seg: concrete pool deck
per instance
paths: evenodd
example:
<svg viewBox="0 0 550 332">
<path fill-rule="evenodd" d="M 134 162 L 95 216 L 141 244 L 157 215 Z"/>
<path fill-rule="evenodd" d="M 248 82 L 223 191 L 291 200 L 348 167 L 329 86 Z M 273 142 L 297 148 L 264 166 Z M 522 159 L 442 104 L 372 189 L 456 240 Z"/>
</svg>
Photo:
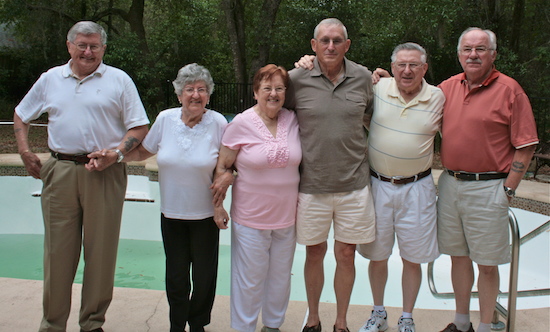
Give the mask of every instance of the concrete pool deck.
<svg viewBox="0 0 550 332">
<path fill-rule="evenodd" d="M 104 326 L 105 332 L 157 332 L 169 330 L 168 307 L 164 291 L 124 288 L 114 288 L 114 297 L 108 312 Z M 0 299 L 2 306 L 0 313 L 0 331 L 30 332 L 38 330 L 42 312 L 42 281 L 5 278 L 0 278 Z M 549 330 L 550 308 L 517 310 L 515 331 L 545 332 Z M 454 311 L 442 310 L 415 309 L 414 316 L 417 332 L 430 332 L 442 330 L 454 317 Z M 229 297 L 217 295 L 210 324 L 204 328 L 208 332 L 230 331 L 229 304 Z M 307 312 L 307 303 L 302 301 L 291 301 L 288 308 L 285 322 L 281 328 L 283 332 L 300 332 Z M 371 306 L 350 305 L 348 316 L 348 326 L 351 332 L 356 332 L 370 315 Z M 78 315 L 81 285 L 73 284 L 73 298 L 71 312 L 68 322 L 67 332 L 79 332 Z M 330 331 L 336 313 L 336 305 L 332 303 L 321 303 L 320 308 L 324 331 Z M 400 308 L 387 307 L 390 328 L 388 332 L 397 331 L 396 324 L 401 312 Z M 479 322 L 479 311 L 471 311 L 472 322 Z M 260 318 L 256 331 L 260 331 L 262 326 Z"/>
<path fill-rule="evenodd" d="M 107 321 L 104 326 L 106 332 L 147 331 L 169 331 L 168 306 L 164 291 L 117 287 L 114 291 L 114 298 L 107 315 Z M 8 278 L 0 278 L 0 331 L 37 331 L 42 313 L 42 281 Z M 523 331 L 546 332 L 550 330 L 550 302 L 547 307 L 540 309 L 517 310 L 515 331 Z M 414 314 L 417 331 L 440 331 L 454 318 L 454 310 L 415 309 Z M 517 191 L 519 199 L 541 203 L 538 213 L 550 216 L 550 184 L 532 181 L 522 181 Z M 229 297 L 218 295 L 212 315 L 212 323 L 205 328 L 207 332 L 229 331 Z M 302 301 L 291 301 L 282 331 L 300 331 L 307 312 L 307 303 Z M 357 331 L 370 314 L 371 305 L 351 305 L 348 315 L 349 327 L 352 332 Z M 80 301 L 80 284 L 74 284 L 72 309 L 67 331 L 79 331 L 77 320 Z M 322 302 L 321 313 L 325 331 L 330 331 L 336 311 L 335 304 Z M 18 154 L 0 155 L 0 169 L 14 167 L 21 171 L 22 163 Z M 394 331 L 401 309 L 394 307 L 388 307 L 390 331 Z M 153 158 L 146 161 L 129 165 L 154 173 L 157 167 Z M 476 328 L 479 318 L 479 311 L 472 311 L 472 320 Z M 437 182 L 441 170 L 434 170 L 434 178 Z M 50 157 L 48 153 L 38 155 L 44 160 Z M 331 278 L 327 277 L 326 282 L 331 284 Z M 257 330 L 261 329 L 261 318 Z M 472 303 L 478 302 L 473 298 Z M 357 271 L 358 274 L 365 271 Z"/>
</svg>

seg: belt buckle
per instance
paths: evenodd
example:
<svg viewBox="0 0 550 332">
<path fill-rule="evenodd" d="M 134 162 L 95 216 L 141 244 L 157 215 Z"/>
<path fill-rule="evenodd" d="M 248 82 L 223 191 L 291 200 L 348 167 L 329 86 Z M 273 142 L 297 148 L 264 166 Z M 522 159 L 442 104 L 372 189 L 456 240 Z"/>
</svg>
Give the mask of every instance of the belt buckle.
<svg viewBox="0 0 550 332">
<path fill-rule="evenodd" d="M 459 176 L 458 178 L 459 172 L 454 172 L 453 170 L 453 175 L 456 180 L 459 180 Z"/>
<path fill-rule="evenodd" d="M 401 184 L 395 181 L 400 181 L 404 178 L 402 177 L 391 177 L 390 179 L 390 183 L 394 185 L 399 184 Z"/>
</svg>

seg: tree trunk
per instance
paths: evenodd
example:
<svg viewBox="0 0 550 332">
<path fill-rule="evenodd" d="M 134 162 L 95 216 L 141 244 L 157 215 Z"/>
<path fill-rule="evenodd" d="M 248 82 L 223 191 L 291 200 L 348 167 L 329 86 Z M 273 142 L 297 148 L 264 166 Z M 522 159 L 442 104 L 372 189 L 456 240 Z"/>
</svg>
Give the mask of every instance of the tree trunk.
<svg viewBox="0 0 550 332">
<path fill-rule="evenodd" d="M 128 12 L 127 21 L 129 24 L 132 31 L 137 35 L 140 42 L 139 47 L 146 55 L 149 51 L 146 36 L 145 28 L 143 23 L 144 11 L 144 0 L 133 0 L 130 8 Z"/>
<path fill-rule="evenodd" d="M 512 22 L 511 39 L 510 37 L 511 48 L 515 53 L 519 54 L 520 46 L 521 26 L 522 26 L 525 9 L 525 0 L 516 0 L 514 4 L 514 8 Z"/>
<path fill-rule="evenodd" d="M 258 57 L 252 60 L 250 71 L 250 77 L 251 79 L 258 69 L 267 64 L 269 57 L 271 45 L 271 39 L 273 28 L 276 18 L 277 13 L 281 0 L 264 0 L 262 8 L 260 12 L 259 24 L 256 30 L 258 33 L 256 36 L 256 40 L 258 48 Z"/>
<path fill-rule="evenodd" d="M 230 46 L 233 57 L 233 66 L 235 73 L 235 78 L 238 83 L 247 83 L 246 56 L 246 42 L 244 26 L 244 8 L 241 0 L 222 0 L 222 6 L 225 14 Z"/>
<path fill-rule="evenodd" d="M 145 54 L 149 53 L 144 24 L 143 20 L 145 7 L 144 4 L 144 0 L 132 0 L 132 3 L 128 11 L 118 8 L 113 8 L 110 2 L 109 8 L 96 14 L 91 20 L 98 21 L 106 17 L 109 18 L 106 20 L 109 30 L 113 28 L 110 22 L 112 21 L 111 16 L 116 15 L 120 17 L 130 25 L 131 31 L 135 33 L 139 40 L 138 48 Z"/>
</svg>

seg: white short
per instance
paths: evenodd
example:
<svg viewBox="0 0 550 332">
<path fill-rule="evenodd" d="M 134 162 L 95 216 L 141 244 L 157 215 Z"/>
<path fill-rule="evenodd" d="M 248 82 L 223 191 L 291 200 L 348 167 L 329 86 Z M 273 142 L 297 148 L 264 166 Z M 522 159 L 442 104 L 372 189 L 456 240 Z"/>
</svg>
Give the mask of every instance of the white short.
<svg viewBox="0 0 550 332">
<path fill-rule="evenodd" d="M 436 188 L 432 176 L 428 176 L 415 182 L 402 185 L 397 185 L 382 181 L 371 176 L 371 182 L 376 214 L 376 239 L 373 243 L 358 245 L 357 250 L 361 255 L 371 260 L 378 261 L 384 260 L 390 257 L 395 241 L 395 236 L 397 236 L 400 254 L 405 260 L 418 264 L 430 262 L 436 259 L 439 255 L 437 236 Z"/>
<path fill-rule="evenodd" d="M 368 185 L 362 189 L 350 192 L 322 194 L 311 194 L 299 193 L 298 201 L 297 224 L 297 243 L 308 246 L 320 244 L 326 241 L 333 221 L 334 221 L 334 239 L 342 243 L 353 244 L 368 243 L 373 241 L 375 236 L 375 217 L 374 206 L 371 193 L 370 186 Z"/>
<path fill-rule="evenodd" d="M 460 181 L 451 176 L 446 172 L 442 172 L 438 182 L 439 189 L 438 210 L 438 237 L 441 253 L 453 256 L 469 256 L 472 261 L 482 265 L 494 266 L 510 262 L 511 256 L 510 247 L 508 213 L 509 203 L 503 187 L 505 179 L 482 181 Z"/>
</svg>

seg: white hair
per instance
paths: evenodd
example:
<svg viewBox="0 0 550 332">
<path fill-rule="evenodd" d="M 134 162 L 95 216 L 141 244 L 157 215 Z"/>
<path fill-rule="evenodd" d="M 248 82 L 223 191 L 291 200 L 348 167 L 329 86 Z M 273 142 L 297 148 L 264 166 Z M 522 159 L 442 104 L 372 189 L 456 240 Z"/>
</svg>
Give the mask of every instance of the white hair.
<svg viewBox="0 0 550 332">
<path fill-rule="evenodd" d="M 459 53 L 463 37 L 468 33 L 472 31 L 481 31 L 487 34 L 490 43 L 489 48 L 493 51 L 497 49 L 497 38 L 495 34 L 495 33 L 490 30 L 486 29 L 482 29 L 477 27 L 470 27 L 463 31 L 458 40 L 457 51 Z"/>
<path fill-rule="evenodd" d="M 107 43 L 107 35 L 105 31 L 102 26 L 94 22 L 90 21 L 81 21 L 73 25 L 69 31 L 67 35 L 67 40 L 73 44 L 78 34 L 88 35 L 95 34 L 99 34 L 100 36 L 101 44 L 104 45 Z"/>
</svg>

